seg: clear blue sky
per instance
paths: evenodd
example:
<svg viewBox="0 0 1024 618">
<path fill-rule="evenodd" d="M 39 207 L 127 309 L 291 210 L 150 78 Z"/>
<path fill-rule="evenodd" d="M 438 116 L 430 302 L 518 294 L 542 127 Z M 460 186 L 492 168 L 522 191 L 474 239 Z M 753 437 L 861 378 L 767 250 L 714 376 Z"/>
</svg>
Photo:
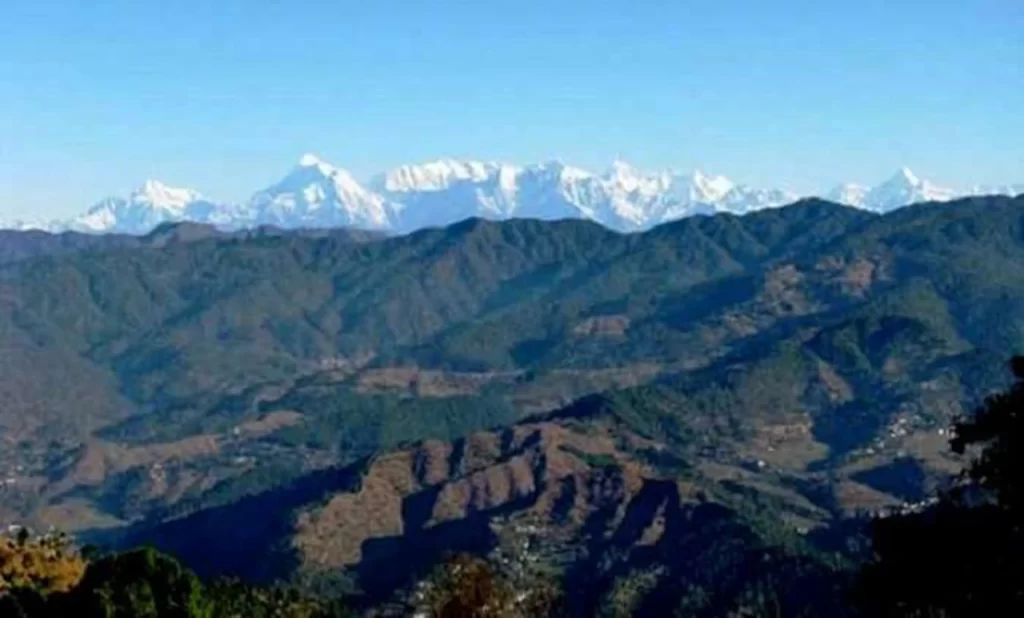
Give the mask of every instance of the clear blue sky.
<svg viewBox="0 0 1024 618">
<path fill-rule="evenodd" d="M 389 166 L 447 156 L 526 162 L 557 159 L 601 170 L 617 155 L 641 167 L 703 168 L 754 184 L 777 184 L 808 191 L 844 180 L 876 181 L 904 163 L 923 176 L 954 184 L 1024 181 L 1024 2 L 1020 0 L 701 1 L 667 0 L 368 1 L 152 0 L 6 0 L 0 4 L 0 217 L 67 215 L 105 195 L 125 192 L 149 176 L 201 190 L 215 198 L 238 200 L 279 178 L 303 152 L 312 151 L 362 177 Z"/>
</svg>

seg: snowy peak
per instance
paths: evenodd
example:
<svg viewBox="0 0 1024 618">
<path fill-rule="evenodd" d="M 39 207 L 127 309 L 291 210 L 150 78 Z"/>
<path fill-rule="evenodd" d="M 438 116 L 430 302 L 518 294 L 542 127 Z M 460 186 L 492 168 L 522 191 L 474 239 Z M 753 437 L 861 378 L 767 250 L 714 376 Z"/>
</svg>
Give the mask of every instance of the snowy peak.
<svg viewBox="0 0 1024 618">
<path fill-rule="evenodd" d="M 297 165 L 283 178 L 275 184 L 257 193 L 252 200 L 271 198 L 281 195 L 301 195 L 308 206 L 321 206 L 329 196 L 346 195 L 356 196 L 369 193 L 349 171 L 335 166 L 311 154 L 306 154 L 301 157 Z"/>
<path fill-rule="evenodd" d="M 328 178 L 340 175 L 349 175 L 347 171 L 337 168 L 314 154 L 308 153 L 301 156 L 297 164 L 289 175 L 300 175 L 307 177 L 318 175 L 322 177 Z"/>
<path fill-rule="evenodd" d="M 351 182 L 359 184 L 347 170 L 336 167 L 313 154 L 306 153 L 300 158 L 297 164 L 287 176 L 275 186 L 286 185 L 292 183 L 300 183 L 316 182 L 321 180 L 345 183 Z"/>
<path fill-rule="evenodd" d="M 464 162 L 451 159 L 441 159 L 417 165 L 404 165 L 388 171 L 375 184 L 384 191 L 390 192 L 407 193 L 417 191 L 438 191 L 446 189 L 459 182 L 481 183 L 489 180 L 506 168 L 514 173 L 516 170 L 511 166 L 473 161 Z"/>
<path fill-rule="evenodd" d="M 1024 183 L 1018 183 L 1016 184 L 988 185 L 975 185 L 969 193 L 972 195 L 1006 195 L 1013 196 L 1024 195 Z"/>
<path fill-rule="evenodd" d="M 895 172 L 888 182 L 896 184 L 902 184 L 906 186 L 913 187 L 920 186 L 922 182 L 908 167 L 902 167 Z"/>
<path fill-rule="evenodd" d="M 636 190 L 649 181 L 649 177 L 642 173 L 636 168 L 630 164 L 624 161 L 616 159 L 611 164 L 605 175 L 605 180 L 611 185 L 620 188 L 625 191 L 630 192 Z"/>
<path fill-rule="evenodd" d="M 692 174 L 690 180 L 692 185 L 705 199 L 713 201 L 721 199 L 727 194 L 735 188 L 735 184 L 729 179 L 724 176 L 711 176 L 707 175 L 700 170 L 695 170 Z"/>
<path fill-rule="evenodd" d="M 298 165 L 300 167 L 322 167 L 320 166 L 331 167 L 316 155 L 311 153 L 306 153 L 299 158 Z"/>
<path fill-rule="evenodd" d="M 55 228 L 97 233 L 119 232 L 137 234 L 145 233 L 161 223 L 176 221 L 189 220 L 193 218 L 190 210 L 194 205 L 202 208 L 205 203 L 199 192 L 191 189 L 175 188 L 156 180 L 147 180 L 142 186 L 131 192 L 127 198 L 119 197 L 109 197 L 97 203 L 82 215 L 73 219 L 65 224 L 54 224 Z"/>
<path fill-rule="evenodd" d="M 802 196 L 784 189 L 764 189 L 754 188 L 743 185 L 737 185 L 722 196 L 718 201 L 720 205 L 717 210 L 739 214 L 744 214 L 754 211 L 769 208 L 774 208 L 795 202 Z"/>
<path fill-rule="evenodd" d="M 878 212 L 887 212 L 911 203 L 921 202 L 946 201 L 953 199 L 959 194 L 954 190 L 938 186 L 926 180 L 920 178 L 907 168 L 903 167 L 893 174 L 889 179 L 865 193 L 862 204 L 864 208 Z"/>
<path fill-rule="evenodd" d="M 13 220 L 4 220 L 0 219 L 0 231 L 8 230 L 21 231 L 53 231 L 57 226 L 37 221 L 15 219 Z"/>
<path fill-rule="evenodd" d="M 150 179 L 145 181 L 143 185 L 131 193 L 130 201 L 135 204 L 148 205 L 152 207 L 170 210 L 183 210 L 191 203 L 202 199 L 201 193 L 190 189 L 172 188 L 159 181 Z"/>
<path fill-rule="evenodd" d="M 335 167 L 313 154 L 305 154 L 299 160 L 298 164 L 279 182 L 257 193 L 251 198 L 243 225 L 272 225 L 286 227 L 352 226 L 379 229 L 389 227 L 389 215 L 383 198 L 365 188 L 346 170 Z"/>
<path fill-rule="evenodd" d="M 698 203 L 709 204 L 718 202 L 725 198 L 730 192 L 739 189 L 731 180 L 724 176 L 711 176 L 700 170 L 695 170 L 686 177 L 677 177 L 675 183 L 677 192 L 681 186 L 686 190 L 688 200 L 692 203 Z"/>
<path fill-rule="evenodd" d="M 831 201 L 842 204 L 857 207 L 863 207 L 866 196 L 870 189 L 868 186 L 856 183 L 844 183 L 835 187 L 825 195 L 825 198 Z"/>
<path fill-rule="evenodd" d="M 546 178 L 564 184 L 569 184 L 593 180 L 597 177 L 583 169 L 565 164 L 561 161 L 553 160 L 542 163 L 532 164 L 525 167 L 521 171 L 524 178 Z"/>
<path fill-rule="evenodd" d="M 953 199 L 961 194 L 957 191 L 939 186 L 927 180 L 921 178 L 907 167 L 902 167 L 880 184 L 872 187 L 854 183 L 847 183 L 839 185 L 826 194 L 827 199 L 844 204 L 878 212 L 887 212 L 906 205 L 919 202 L 946 201 Z"/>
<path fill-rule="evenodd" d="M 615 160 L 603 179 L 610 191 L 649 197 L 662 193 L 668 189 L 672 182 L 672 175 L 668 173 L 650 173 L 642 171 L 623 161 Z"/>
<path fill-rule="evenodd" d="M 152 179 L 124 197 L 106 198 L 71 220 L 46 224 L 7 221 L 0 228 L 38 228 L 95 232 L 147 233 L 164 222 L 192 221 L 229 229 L 269 225 L 285 228 L 326 228 L 344 226 L 402 232 L 447 225 L 471 217 L 498 219 L 524 217 L 541 219 L 586 218 L 621 231 L 643 230 L 670 220 L 701 214 L 728 213 L 741 214 L 792 203 L 802 196 L 779 188 L 756 188 L 699 170 L 686 173 L 671 171 L 648 172 L 616 158 L 605 171 L 598 174 L 557 161 L 517 165 L 446 158 L 393 168 L 362 184 L 354 175 L 312 153 L 303 154 L 279 181 L 256 193 L 242 205 L 210 202 L 194 190 L 173 187 Z M 872 187 L 851 183 L 839 185 L 825 195 L 829 200 L 884 213 L 912 203 L 950 200 L 964 194 L 935 184 L 902 167 L 881 183 Z M 1024 194 L 1023 185 L 975 187 L 969 194 Z"/>
<path fill-rule="evenodd" d="M 283 191 L 307 188 L 312 185 L 321 185 L 325 187 L 331 187 L 341 192 L 364 192 L 365 190 L 349 171 L 335 166 L 312 154 L 305 154 L 300 158 L 296 167 L 283 179 L 271 188 Z"/>
</svg>

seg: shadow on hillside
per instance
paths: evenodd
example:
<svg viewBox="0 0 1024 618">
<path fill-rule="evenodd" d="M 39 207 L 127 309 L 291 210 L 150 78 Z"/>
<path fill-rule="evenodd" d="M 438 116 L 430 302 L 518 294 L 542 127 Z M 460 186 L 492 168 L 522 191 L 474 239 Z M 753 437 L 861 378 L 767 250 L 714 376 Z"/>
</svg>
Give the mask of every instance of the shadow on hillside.
<svg viewBox="0 0 1024 618">
<path fill-rule="evenodd" d="M 245 498 L 231 504 L 204 510 L 164 523 L 144 522 L 116 530 L 86 532 L 81 536 L 86 542 L 113 549 L 142 545 L 150 545 L 178 557 L 204 577 L 230 575 L 256 582 L 270 582 L 286 578 L 295 573 L 300 562 L 290 542 L 294 512 L 301 507 L 324 500 L 334 493 L 358 490 L 365 465 L 358 463 L 347 467 L 326 469 L 309 474 L 283 487 Z"/>
</svg>

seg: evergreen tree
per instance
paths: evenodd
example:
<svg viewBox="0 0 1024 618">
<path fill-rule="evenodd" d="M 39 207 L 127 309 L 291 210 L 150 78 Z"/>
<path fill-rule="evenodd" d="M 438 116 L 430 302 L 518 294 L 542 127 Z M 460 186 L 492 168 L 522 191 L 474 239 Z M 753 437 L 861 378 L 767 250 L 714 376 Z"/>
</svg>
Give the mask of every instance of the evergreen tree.
<svg viewBox="0 0 1024 618">
<path fill-rule="evenodd" d="M 105 557 L 89 565 L 81 582 L 67 594 L 53 601 L 64 615 L 87 618 L 213 618 L 212 606 L 204 596 L 203 586 L 197 576 L 174 559 L 149 547 Z"/>
<path fill-rule="evenodd" d="M 955 452 L 972 456 L 956 488 L 942 496 L 934 506 L 922 512 L 886 517 L 876 521 L 873 532 L 874 560 L 863 568 L 857 588 L 857 599 L 871 616 L 963 618 L 985 616 L 1024 616 L 1024 357 L 1015 357 L 1011 365 L 1016 382 L 1005 392 L 989 397 L 978 411 L 957 423 L 951 445 Z"/>
</svg>

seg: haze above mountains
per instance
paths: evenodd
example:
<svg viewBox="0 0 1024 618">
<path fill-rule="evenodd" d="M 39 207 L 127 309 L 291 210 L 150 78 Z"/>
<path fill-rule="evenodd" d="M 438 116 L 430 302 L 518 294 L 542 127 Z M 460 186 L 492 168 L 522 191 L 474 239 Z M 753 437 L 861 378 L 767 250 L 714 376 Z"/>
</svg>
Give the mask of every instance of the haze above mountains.
<svg viewBox="0 0 1024 618">
<path fill-rule="evenodd" d="M 127 197 L 108 197 L 74 218 L 47 222 L 0 220 L 0 228 L 142 234 L 165 222 L 190 221 L 211 224 L 227 230 L 269 225 L 285 228 L 353 227 L 396 232 L 443 226 L 472 216 L 492 219 L 527 218 L 547 219 L 586 218 L 620 231 L 637 231 L 686 216 L 724 212 L 739 214 L 789 204 L 804 196 L 779 188 L 755 188 L 705 173 L 645 172 L 618 160 L 602 175 L 558 162 L 524 165 L 444 159 L 419 165 L 402 165 L 362 183 L 347 171 L 307 153 L 280 181 L 256 193 L 246 204 L 214 202 L 196 190 L 171 187 L 151 179 Z M 846 182 L 823 194 L 828 200 L 877 212 L 887 212 L 914 202 L 947 201 L 963 195 L 1024 193 L 1024 185 L 982 186 L 960 191 L 940 186 L 903 168 L 875 187 Z"/>
</svg>

